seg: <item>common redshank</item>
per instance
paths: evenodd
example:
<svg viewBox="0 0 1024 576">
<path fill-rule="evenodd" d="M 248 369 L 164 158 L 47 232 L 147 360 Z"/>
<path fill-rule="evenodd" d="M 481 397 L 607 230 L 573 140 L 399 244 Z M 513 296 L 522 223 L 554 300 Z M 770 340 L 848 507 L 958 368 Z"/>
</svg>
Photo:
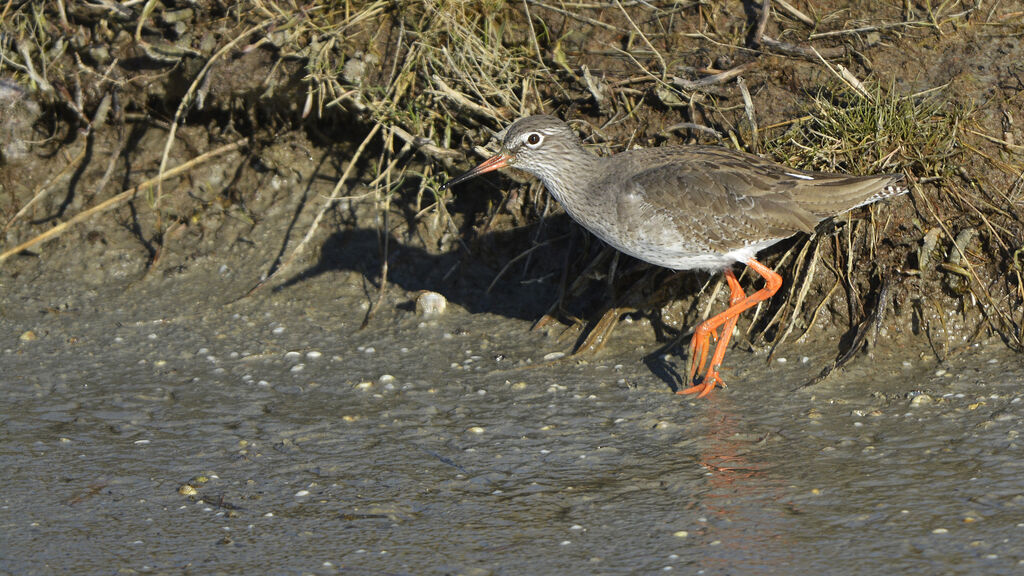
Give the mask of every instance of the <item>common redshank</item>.
<svg viewBox="0 0 1024 576">
<path fill-rule="evenodd" d="M 691 339 L 689 386 L 676 393 L 706 396 L 718 385 L 724 386 L 719 370 L 739 314 L 774 295 L 782 284 L 781 276 L 754 258 L 759 251 L 798 233 L 810 233 L 819 222 L 864 205 L 907 192 L 900 174 L 857 176 L 796 170 L 749 154 L 715 146 L 669 146 L 632 150 L 602 158 L 588 151 L 565 122 L 550 115 L 535 115 L 518 120 L 505 130 L 499 153 L 442 186 L 442 190 L 479 175 L 505 167 L 515 167 L 536 176 L 576 222 L 615 249 L 646 262 L 675 270 L 724 271 L 731 292 L 728 309 L 698 324 Z M 732 270 L 734 263 L 744 263 L 764 278 L 766 286 L 747 296 Z M 718 342 L 708 363 L 711 336 Z M 699 380 L 695 377 L 707 366 L 707 371 Z"/>
</svg>

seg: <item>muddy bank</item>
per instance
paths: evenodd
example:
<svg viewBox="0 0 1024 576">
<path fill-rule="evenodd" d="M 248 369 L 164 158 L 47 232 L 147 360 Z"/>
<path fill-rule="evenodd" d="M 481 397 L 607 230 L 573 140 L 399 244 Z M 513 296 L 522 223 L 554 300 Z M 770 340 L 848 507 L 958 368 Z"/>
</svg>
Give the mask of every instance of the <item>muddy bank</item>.
<svg viewBox="0 0 1024 576">
<path fill-rule="evenodd" d="M 324 573 L 495 574 L 514 572 L 585 574 L 657 571 L 856 574 L 869 571 L 1015 573 L 1024 563 L 1020 542 L 1021 482 L 1019 424 L 1024 416 L 1024 365 L 998 343 L 970 349 L 940 366 L 928 350 L 893 342 L 813 388 L 797 388 L 834 354 L 834 339 L 794 344 L 781 361 L 733 349 L 725 374 L 730 386 L 701 401 L 675 395 L 643 358 L 656 346 L 646 322 L 626 325 L 603 351 L 584 360 L 543 360 L 568 344 L 529 330 L 529 321 L 452 306 L 444 316 L 425 319 L 406 306 L 415 295 L 393 289 L 373 322 L 360 331 L 366 300 L 358 283 L 321 275 L 293 287 L 225 305 L 225 273 L 207 264 L 175 276 L 89 288 L 69 287 L 49 271 L 38 275 L 33 289 L 6 290 L 3 297 L 3 446 L 5 571 L 22 574 L 180 571 Z M 685 370 L 682 360 L 671 356 L 666 363 Z"/>
</svg>

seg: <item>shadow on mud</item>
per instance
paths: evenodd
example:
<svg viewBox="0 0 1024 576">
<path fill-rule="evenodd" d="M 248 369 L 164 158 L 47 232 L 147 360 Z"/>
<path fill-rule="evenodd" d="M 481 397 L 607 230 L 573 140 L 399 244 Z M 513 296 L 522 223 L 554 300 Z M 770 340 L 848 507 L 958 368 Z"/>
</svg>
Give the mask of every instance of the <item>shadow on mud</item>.
<svg viewBox="0 0 1024 576">
<path fill-rule="evenodd" d="M 387 283 L 408 292 L 428 290 L 440 293 L 452 304 L 460 306 L 472 313 L 489 313 L 536 322 L 556 302 L 566 266 L 572 266 L 567 257 L 571 244 L 564 233 L 549 240 L 538 240 L 536 227 L 530 226 L 483 234 L 467 244 L 459 243 L 454 250 L 438 254 L 392 236 L 384 238 L 378 229 L 352 228 L 332 234 L 321 247 L 319 260 L 312 266 L 290 278 L 274 290 L 284 290 L 325 273 L 337 271 L 353 271 L 363 275 L 374 293 L 380 289 L 385 256 L 387 263 Z M 600 289 L 587 289 L 583 298 L 574 299 L 574 305 L 587 298 L 599 301 L 605 297 Z M 563 218 L 552 218 L 551 227 L 560 231 L 567 228 Z M 574 258 L 587 258 L 578 254 Z"/>
</svg>

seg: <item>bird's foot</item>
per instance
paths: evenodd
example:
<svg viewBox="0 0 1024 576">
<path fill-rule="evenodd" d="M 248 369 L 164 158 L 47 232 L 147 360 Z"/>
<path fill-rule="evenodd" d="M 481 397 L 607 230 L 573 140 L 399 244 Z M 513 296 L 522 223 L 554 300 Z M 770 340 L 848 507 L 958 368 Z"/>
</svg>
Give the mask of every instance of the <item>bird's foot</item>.
<svg viewBox="0 0 1024 576">
<path fill-rule="evenodd" d="M 695 331 L 690 343 L 691 348 L 689 381 L 694 381 L 697 373 L 703 371 L 709 358 L 710 344 L 712 339 L 718 342 L 718 336 L 717 329 L 702 329 L 703 325 Z"/>
<path fill-rule="evenodd" d="M 711 367 L 701 381 L 688 388 L 676 391 L 677 394 L 697 394 L 697 398 L 702 398 L 710 394 L 718 386 L 725 388 L 725 384 L 718 372 L 716 367 Z"/>
</svg>

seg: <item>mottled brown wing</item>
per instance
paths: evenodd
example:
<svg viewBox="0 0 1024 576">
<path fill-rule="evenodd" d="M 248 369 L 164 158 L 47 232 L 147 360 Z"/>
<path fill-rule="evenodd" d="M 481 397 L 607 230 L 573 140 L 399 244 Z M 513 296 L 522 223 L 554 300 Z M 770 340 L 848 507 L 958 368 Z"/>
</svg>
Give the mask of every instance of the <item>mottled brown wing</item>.
<svg viewBox="0 0 1024 576">
<path fill-rule="evenodd" d="M 660 213 L 671 218 L 679 233 L 707 239 L 707 246 L 720 252 L 733 250 L 752 243 L 785 238 L 799 232 L 810 232 L 819 222 L 863 203 L 900 178 L 894 175 L 860 177 L 841 175 L 802 172 L 754 156 L 717 147 L 663 147 L 626 153 L 628 164 L 635 168 L 620 202 L 624 205 L 646 204 L 645 214 Z"/>
<path fill-rule="evenodd" d="M 682 158 L 667 154 L 657 154 L 643 163 L 646 168 L 633 174 L 619 199 L 621 206 L 620 213 L 643 213 L 658 221 L 668 218 L 673 224 L 677 235 L 694 239 L 694 244 L 720 253 L 728 252 L 747 245 L 773 239 L 781 239 L 802 231 L 810 231 L 822 219 L 793 202 L 789 194 L 793 185 L 777 183 L 755 171 L 731 169 L 713 155 L 703 155 L 695 151 Z M 645 206 L 644 210 L 636 211 L 637 204 Z"/>
</svg>

